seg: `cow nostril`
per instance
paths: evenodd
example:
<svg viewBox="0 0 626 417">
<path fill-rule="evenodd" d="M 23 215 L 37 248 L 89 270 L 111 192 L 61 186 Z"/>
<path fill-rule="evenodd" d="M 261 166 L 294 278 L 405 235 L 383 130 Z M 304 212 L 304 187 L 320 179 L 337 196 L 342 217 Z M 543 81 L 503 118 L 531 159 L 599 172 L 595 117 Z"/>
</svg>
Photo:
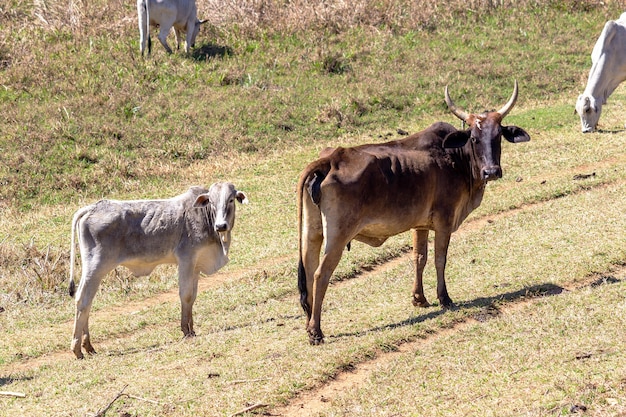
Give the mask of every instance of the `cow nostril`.
<svg viewBox="0 0 626 417">
<path fill-rule="evenodd" d="M 222 232 L 227 231 L 227 224 L 225 223 L 215 224 L 215 230 L 219 232 Z"/>
<path fill-rule="evenodd" d="M 489 180 L 498 179 L 502 177 L 502 171 L 500 167 L 491 167 L 487 168 L 482 169 L 482 176 L 484 180 Z"/>
</svg>

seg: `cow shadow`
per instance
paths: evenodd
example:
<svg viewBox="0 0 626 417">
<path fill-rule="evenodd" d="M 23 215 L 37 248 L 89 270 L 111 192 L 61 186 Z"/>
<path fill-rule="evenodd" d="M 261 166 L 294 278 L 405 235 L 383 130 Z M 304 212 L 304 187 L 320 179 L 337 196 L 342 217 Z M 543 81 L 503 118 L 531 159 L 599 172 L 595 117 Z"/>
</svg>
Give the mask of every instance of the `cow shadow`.
<svg viewBox="0 0 626 417">
<path fill-rule="evenodd" d="M 190 58 L 196 61 L 207 61 L 213 58 L 221 58 L 233 55 L 233 51 L 231 47 L 218 45 L 210 43 L 206 43 L 194 48 L 190 55 Z"/>
<path fill-rule="evenodd" d="M 482 297 L 469 301 L 456 304 L 453 308 L 455 310 L 466 310 L 480 308 L 478 312 L 468 317 L 482 322 L 500 315 L 501 313 L 496 303 L 499 302 L 511 302 L 524 299 L 531 299 L 561 294 L 566 290 L 562 287 L 550 283 L 546 283 L 523 288 L 516 291 L 505 293 L 490 297 Z M 374 332 L 392 330 L 425 322 L 446 314 L 447 309 L 437 308 L 436 310 L 420 315 L 411 317 L 396 323 L 392 323 L 360 331 L 347 333 L 341 333 L 333 335 L 328 335 L 328 339 L 336 339 L 348 337 L 361 337 Z"/>
<path fill-rule="evenodd" d="M 597 129 L 597 132 L 603 134 L 616 134 L 624 132 L 626 132 L 626 128 L 617 128 L 613 129 Z"/>
<path fill-rule="evenodd" d="M 16 376 L 10 376 L 6 377 L 0 377 L 0 387 L 11 384 L 12 383 L 18 381 L 30 381 L 34 379 L 34 377 L 30 376 L 14 377 Z"/>
</svg>

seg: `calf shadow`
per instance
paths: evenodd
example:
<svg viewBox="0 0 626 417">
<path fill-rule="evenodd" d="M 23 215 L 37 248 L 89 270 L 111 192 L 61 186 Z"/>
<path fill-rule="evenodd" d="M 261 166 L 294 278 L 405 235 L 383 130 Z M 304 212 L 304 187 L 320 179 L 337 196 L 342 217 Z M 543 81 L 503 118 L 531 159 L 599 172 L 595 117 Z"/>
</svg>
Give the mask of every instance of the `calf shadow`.
<svg viewBox="0 0 626 417">
<path fill-rule="evenodd" d="M 19 381 L 30 381 L 34 379 L 34 377 L 30 376 L 16 376 L 18 377 L 13 376 L 9 376 L 7 377 L 0 377 L 0 387 L 11 384 L 14 382 Z"/>
<path fill-rule="evenodd" d="M 616 134 L 621 133 L 626 131 L 626 128 L 616 128 L 614 129 L 597 129 L 598 134 L 599 133 L 606 134 Z"/>
<path fill-rule="evenodd" d="M 207 61 L 213 58 L 221 58 L 233 55 L 233 49 L 227 46 L 216 45 L 211 43 L 205 43 L 193 49 L 190 55 L 191 59 L 198 61 Z"/>
</svg>

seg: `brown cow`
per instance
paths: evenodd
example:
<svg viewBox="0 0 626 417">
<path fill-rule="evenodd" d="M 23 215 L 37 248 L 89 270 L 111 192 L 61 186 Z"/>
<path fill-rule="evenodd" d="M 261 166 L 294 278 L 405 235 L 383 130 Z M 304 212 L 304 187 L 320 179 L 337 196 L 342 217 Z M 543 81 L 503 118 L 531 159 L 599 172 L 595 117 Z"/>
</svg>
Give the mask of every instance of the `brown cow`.
<svg viewBox="0 0 626 417">
<path fill-rule="evenodd" d="M 452 113 L 468 125 L 468 130 L 458 130 L 450 124 L 439 122 L 422 131 L 400 140 L 325 151 L 322 157 L 308 165 L 301 174 L 298 187 L 299 245 L 298 284 L 303 308 L 307 315 L 307 330 L 311 344 L 321 344 L 324 338 L 320 325 L 322 303 L 332 274 L 339 262 L 344 249 L 353 239 L 376 247 L 382 244 L 390 237 L 412 229 L 416 270 L 416 277 L 413 289 L 413 305 L 418 306 L 429 306 L 423 292 L 422 275 L 426 263 L 429 230 L 435 230 L 435 262 L 437 274 L 437 295 L 442 307 L 449 307 L 453 304 L 446 289 L 444 273 L 450 236 L 470 213 L 480 205 L 487 182 L 502 177 L 502 170 L 500 166 L 501 136 L 513 143 L 530 141 L 530 136 L 522 129 L 515 126 L 502 126 L 501 122 L 517 101 L 518 87 L 516 81 L 511 99 L 498 111 L 479 114 L 469 114 L 456 107 L 445 88 L 445 100 Z M 325 244 L 320 263 L 320 253 L 324 239 Z"/>
</svg>

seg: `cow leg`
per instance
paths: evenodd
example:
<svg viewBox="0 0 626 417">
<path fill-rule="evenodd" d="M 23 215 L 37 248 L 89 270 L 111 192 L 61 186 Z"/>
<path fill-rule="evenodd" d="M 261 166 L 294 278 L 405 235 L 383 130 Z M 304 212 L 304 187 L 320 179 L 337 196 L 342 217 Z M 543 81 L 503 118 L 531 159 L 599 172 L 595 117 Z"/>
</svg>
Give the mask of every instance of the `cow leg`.
<svg viewBox="0 0 626 417">
<path fill-rule="evenodd" d="M 199 273 L 193 264 L 184 262 L 179 265 L 179 294 L 181 302 L 181 329 L 185 337 L 192 337 L 196 335 L 193 328 L 193 318 L 192 311 L 193 305 L 197 296 Z"/>
<path fill-rule="evenodd" d="M 93 271 L 89 271 L 87 267 L 84 266 L 83 272 L 76 296 L 75 305 L 76 305 L 75 320 L 71 348 L 75 355 L 79 360 L 84 358 L 81 348 L 81 344 L 88 354 L 95 354 L 96 352 L 91 343 L 88 325 L 90 310 L 96 293 L 102 279 L 112 268 L 99 268 Z"/>
<path fill-rule="evenodd" d="M 172 53 L 172 49 L 170 47 L 167 42 L 167 37 L 171 29 L 171 24 L 161 23 L 158 38 L 161 43 L 169 55 L 170 54 Z"/>
<path fill-rule="evenodd" d="M 412 229 L 413 241 L 413 258 L 416 269 L 416 274 L 413 289 L 413 298 L 412 302 L 415 307 L 426 307 L 430 306 L 424 294 L 423 287 L 423 273 L 427 260 L 429 230 L 418 230 Z"/>
<path fill-rule="evenodd" d="M 322 305 L 325 294 L 329 284 L 330 278 L 341 258 L 344 248 L 348 242 L 333 242 L 331 238 L 326 245 L 326 251 L 317 270 L 314 275 L 313 286 L 312 314 L 307 327 L 307 331 L 309 335 L 309 340 L 312 345 L 318 345 L 323 343 L 324 336 L 320 326 Z"/>
<path fill-rule="evenodd" d="M 175 28 L 175 33 L 177 45 L 177 50 L 180 50 L 180 45 L 182 38 L 182 33 L 180 29 Z"/>
<path fill-rule="evenodd" d="M 453 302 L 448 294 L 445 281 L 445 270 L 447 258 L 447 254 L 451 233 L 447 231 L 436 231 L 435 236 L 435 262 L 437 277 L 437 295 L 441 305 L 445 308 L 453 307 Z"/>
<path fill-rule="evenodd" d="M 323 236 L 321 216 L 319 210 L 310 199 L 305 197 L 303 204 L 305 204 L 305 209 L 303 212 L 303 226 L 301 232 L 301 253 L 306 279 L 306 297 L 301 292 L 301 303 L 304 310 L 307 315 L 306 322 L 307 328 L 311 317 L 311 310 L 313 303 L 313 297 L 314 277 L 320 262 L 320 254 L 324 236 Z"/>
</svg>

